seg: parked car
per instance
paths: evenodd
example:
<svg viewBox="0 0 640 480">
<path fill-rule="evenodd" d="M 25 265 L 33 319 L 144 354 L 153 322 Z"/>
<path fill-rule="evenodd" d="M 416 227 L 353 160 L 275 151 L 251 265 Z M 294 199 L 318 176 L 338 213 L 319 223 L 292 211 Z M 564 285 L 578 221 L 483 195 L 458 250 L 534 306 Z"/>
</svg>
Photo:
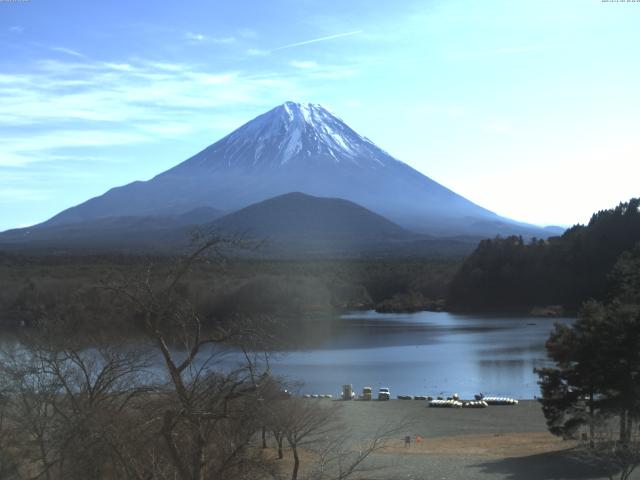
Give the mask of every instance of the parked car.
<svg viewBox="0 0 640 480">
<path fill-rule="evenodd" d="M 355 393 L 351 384 L 346 384 L 342 386 L 341 400 L 351 400 L 355 398 Z"/>
<path fill-rule="evenodd" d="M 361 399 L 364 400 L 371 400 L 372 398 L 372 388 L 370 387 L 364 387 L 362 393 Z"/>
<path fill-rule="evenodd" d="M 378 392 L 378 400 L 390 400 L 391 397 L 389 388 L 380 388 Z"/>
</svg>

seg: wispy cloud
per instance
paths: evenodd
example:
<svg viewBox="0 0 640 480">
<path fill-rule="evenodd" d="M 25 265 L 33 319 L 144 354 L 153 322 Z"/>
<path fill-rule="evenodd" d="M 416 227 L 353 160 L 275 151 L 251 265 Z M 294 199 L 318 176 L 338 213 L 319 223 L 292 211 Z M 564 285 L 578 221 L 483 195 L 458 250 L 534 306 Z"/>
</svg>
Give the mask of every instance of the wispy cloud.
<svg viewBox="0 0 640 480">
<path fill-rule="evenodd" d="M 291 61 L 290 64 L 293 67 L 300 69 L 310 69 L 317 68 L 318 66 L 317 62 L 312 60 L 307 60 L 303 61 Z"/>
<path fill-rule="evenodd" d="M 336 39 L 359 34 L 364 32 L 362 30 L 355 31 L 347 32 L 316 38 L 312 39 L 298 42 L 285 45 L 272 49 L 275 51 L 297 47 L 320 42 Z"/>
<path fill-rule="evenodd" d="M 232 36 L 227 36 L 217 37 L 206 35 L 200 33 L 186 32 L 184 37 L 189 41 L 197 43 L 201 42 L 205 43 L 224 44 L 231 44 L 236 42 L 236 38 Z"/>
<path fill-rule="evenodd" d="M 239 71 L 213 71 L 205 67 L 184 63 L 157 62 L 143 59 L 130 59 L 126 62 L 108 62 L 91 60 L 84 57 L 71 56 L 66 59 L 34 61 L 19 72 L 0 72 L 0 166 L 16 167 L 36 162 L 53 162 L 62 154 L 82 156 L 89 155 L 97 149 L 119 145 L 134 145 L 218 128 L 228 130 L 247 119 L 237 112 L 240 107 L 270 106 L 283 98 L 305 96 L 301 93 L 300 80 L 273 73 L 249 74 Z"/>
<path fill-rule="evenodd" d="M 162 62 L 148 61 L 144 61 L 143 59 L 142 63 L 149 67 L 159 70 L 166 71 L 179 72 L 185 69 L 185 64 L 173 63 Z"/>
<path fill-rule="evenodd" d="M 51 50 L 73 56 L 82 58 L 85 57 L 84 55 L 75 50 L 69 48 L 63 47 L 51 47 Z"/>
<path fill-rule="evenodd" d="M 56 161 L 60 157 L 48 153 L 60 149 L 72 149 L 86 147 L 96 147 L 131 144 L 152 140 L 153 136 L 123 131 L 89 130 L 72 129 L 68 130 L 53 130 L 40 134 L 1 137 L 4 149 L 0 152 L 0 166 L 9 167 L 15 167 L 42 161 Z"/>
<path fill-rule="evenodd" d="M 24 27 L 19 25 L 17 25 L 9 27 L 9 32 L 14 33 L 21 33 L 24 31 Z"/>
<path fill-rule="evenodd" d="M 252 56 L 266 56 L 270 54 L 270 52 L 271 51 L 262 49 L 251 48 L 246 50 L 246 54 Z"/>
<path fill-rule="evenodd" d="M 219 44 L 230 44 L 235 42 L 236 41 L 235 37 L 231 36 L 226 36 L 228 37 L 215 37 L 210 39 L 211 42 Z"/>
<path fill-rule="evenodd" d="M 202 34 L 197 34 L 190 32 L 186 32 L 185 34 L 185 38 L 188 40 L 199 41 L 203 41 L 205 38 L 206 37 Z"/>
<path fill-rule="evenodd" d="M 363 30 L 358 30 L 356 31 L 346 32 L 312 39 L 280 46 L 272 49 L 254 48 L 250 48 L 245 51 L 246 54 L 250 56 L 267 56 L 274 52 L 320 42 L 346 37 L 363 33 Z M 311 65 L 311 62 L 297 62 L 293 61 L 289 65 L 299 68 L 311 68 L 311 66 L 306 67 L 303 65 Z"/>
<path fill-rule="evenodd" d="M 18 188 L 4 187 L 0 191 L 0 203 L 15 203 L 15 201 L 42 201 L 51 198 L 51 192 L 47 190 L 28 188 Z M 26 223 L 21 226 L 28 226 L 34 223 Z M 20 228 L 20 226 L 16 226 L 16 228 Z"/>
</svg>

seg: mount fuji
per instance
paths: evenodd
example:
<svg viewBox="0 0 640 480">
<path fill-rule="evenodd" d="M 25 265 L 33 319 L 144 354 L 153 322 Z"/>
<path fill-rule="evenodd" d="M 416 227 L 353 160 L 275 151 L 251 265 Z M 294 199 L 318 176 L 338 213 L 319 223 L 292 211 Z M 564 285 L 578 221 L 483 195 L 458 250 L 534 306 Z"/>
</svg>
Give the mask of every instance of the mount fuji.
<svg viewBox="0 0 640 480">
<path fill-rule="evenodd" d="M 407 230 L 436 237 L 465 236 L 482 237 L 513 234 L 547 237 L 550 232 L 542 228 L 504 218 L 475 204 L 436 182 L 384 151 L 320 105 L 287 102 L 252 120 L 187 160 L 147 181 L 137 181 L 108 191 L 102 195 L 63 211 L 47 221 L 32 228 L 40 230 L 54 227 L 58 232 L 62 226 L 89 224 L 115 218 L 177 218 L 204 209 L 230 214 L 255 203 L 292 192 L 348 200 L 387 218 Z"/>
</svg>

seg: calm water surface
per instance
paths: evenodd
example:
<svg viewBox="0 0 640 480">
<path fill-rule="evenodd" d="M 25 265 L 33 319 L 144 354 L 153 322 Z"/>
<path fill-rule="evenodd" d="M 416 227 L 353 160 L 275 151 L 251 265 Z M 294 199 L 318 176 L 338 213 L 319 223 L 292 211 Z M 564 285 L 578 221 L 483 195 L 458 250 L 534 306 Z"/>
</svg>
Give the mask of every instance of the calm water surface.
<svg viewBox="0 0 640 480">
<path fill-rule="evenodd" d="M 352 313 L 343 316 L 332 327 L 331 334 L 317 339 L 314 347 L 277 354 L 271 360 L 272 371 L 290 380 L 304 382 L 299 393 L 338 394 L 343 383 L 351 383 L 359 392 L 363 386 L 390 387 L 393 395 L 449 395 L 455 392 L 467 398 L 476 393 L 510 396 L 523 399 L 540 395 L 534 368 L 549 365 L 545 352 L 544 344 L 555 322 L 569 323 L 572 319 L 552 319 L 517 316 L 476 315 L 464 315 L 439 312 L 422 312 L 411 314 L 379 314 L 372 311 Z"/>
<path fill-rule="evenodd" d="M 544 348 L 544 344 L 555 322 L 571 323 L 572 319 L 555 319 L 501 315 L 466 315 L 446 313 L 422 312 L 411 314 L 381 314 L 371 311 L 346 314 L 332 321 L 325 319 L 301 326 L 290 334 L 300 348 L 270 354 L 270 364 L 272 371 L 292 384 L 302 383 L 298 393 L 309 393 L 338 395 L 342 384 L 351 383 L 358 393 L 365 386 L 390 388 L 392 395 L 419 395 L 446 396 L 456 393 L 468 398 L 479 392 L 529 399 L 540 394 L 533 368 L 549 365 Z M 237 352 L 225 350 L 220 361 L 221 368 L 236 366 L 245 358 Z M 157 354 L 150 374 L 155 375 L 164 372 L 162 358 Z"/>
</svg>

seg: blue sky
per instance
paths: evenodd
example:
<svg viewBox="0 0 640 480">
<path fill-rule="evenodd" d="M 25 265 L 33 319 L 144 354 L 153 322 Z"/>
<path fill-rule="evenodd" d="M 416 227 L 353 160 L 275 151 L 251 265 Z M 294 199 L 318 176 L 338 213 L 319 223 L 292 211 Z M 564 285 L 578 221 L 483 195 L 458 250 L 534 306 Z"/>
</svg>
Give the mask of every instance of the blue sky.
<svg viewBox="0 0 640 480">
<path fill-rule="evenodd" d="M 487 208 L 516 219 L 541 224 L 570 224 L 587 221 L 592 212 L 640 194 L 640 51 L 640 2 L 616 3 L 597 0 L 476 0 L 364 2 L 286 0 L 207 2 L 114 1 L 106 2 L 29 0 L 0 3 L 0 230 L 37 223 L 60 211 L 118 185 L 149 178 L 191 156 L 255 116 L 287 100 L 321 103 L 391 154 L 439 182 Z"/>
</svg>

